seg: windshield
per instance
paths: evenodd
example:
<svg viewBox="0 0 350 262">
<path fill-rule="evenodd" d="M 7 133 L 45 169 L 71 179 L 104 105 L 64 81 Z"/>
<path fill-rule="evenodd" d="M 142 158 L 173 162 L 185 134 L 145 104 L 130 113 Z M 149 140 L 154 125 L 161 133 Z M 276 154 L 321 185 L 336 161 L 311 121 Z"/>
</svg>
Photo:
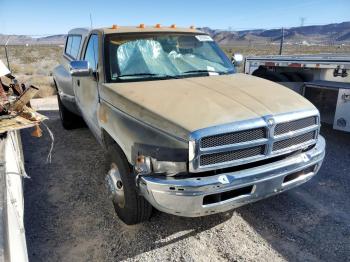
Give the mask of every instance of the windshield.
<svg viewBox="0 0 350 262">
<path fill-rule="evenodd" d="M 112 35 L 107 37 L 106 45 L 107 57 L 107 75 L 110 81 L 136 81 L 142 79 L 177 78 L 208 75 L 229 74 L 234 73 L 234 67 L 228 58 L 213 40 L 207 35 L 177 34 L 163 34 L 133 35 Z"/>
</svg>

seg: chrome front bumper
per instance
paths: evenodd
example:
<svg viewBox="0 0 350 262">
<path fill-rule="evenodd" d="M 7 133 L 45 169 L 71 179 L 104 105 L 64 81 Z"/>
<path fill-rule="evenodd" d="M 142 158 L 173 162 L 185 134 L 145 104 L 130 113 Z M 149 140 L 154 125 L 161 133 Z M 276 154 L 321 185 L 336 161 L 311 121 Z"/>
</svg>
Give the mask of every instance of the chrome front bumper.
<svg viewBox="0 0 350 262">
<path fill-rule="evenodd" d="M 248 203 L 256 201 L 281 192 L 299 185 L 311 179 L 318 171 L 321 165 L 325 155 L 325 141 L 323 137 L 319 136 L 317 143 L 312 149 L 303 153 L 278 161 L 260 166 L 240 171 L 211 176 L 191 178 L 182 178 L 145 176 L 139 177 L 138 183 L 140 194 L 146 198 L 156 209 L 168 213 L 181 216 L 192 217 L 202 216 L 227 211 Z M 300 172 L 307 169 L 307 172 L 302 173 Z M 223 200 L 217 201 L 218 197 Z"/>
</svg>

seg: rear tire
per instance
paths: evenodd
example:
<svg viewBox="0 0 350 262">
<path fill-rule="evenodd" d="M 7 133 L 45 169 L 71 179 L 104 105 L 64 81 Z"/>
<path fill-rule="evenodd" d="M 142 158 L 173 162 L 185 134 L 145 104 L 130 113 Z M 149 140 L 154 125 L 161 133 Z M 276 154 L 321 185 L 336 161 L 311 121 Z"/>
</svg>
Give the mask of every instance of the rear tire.
<svg viewBox="0 0 350 262">
<path fill-rule="evenodd" d="M 285 75 L 284 76 L 288 78 L 290 82 L 303 82 L 303 80 L 297 73 L 291 72 L 285 72 L 281 74 Z"/>
<path fill-rule="evenodd" d="M 58 93 L 57 92 L 57 96 L 59 111 L 60 117 L 63 128 L 69 130 L 83 126 L 83 122 L 82 118 L 71 112 L 66 108 L 62 102 L 60 97 Z"/>
<path fill-rule="evenodd" d="M 288 78 L 283 75 L 279 73 L 273 72 L 266 69 L 267 68 L 260 67 L 251 74 L 254 76 L 260 77 L 274 82 L 288 82 L 289 80 Z"/>
<path fill-rule="evenodd" d="M 136 186 L 135 176 L 132 172 L 131 168 L 124 154 L 120 148 L 117 144 L 112 144 L 108 149 L 108 161 L 109 170 L 116 167 L 119 172 L 118 182 L 116 184 L 121 191 L 122 189 L 124 197 L 121 197 L 120 191 L 117 196 L 113 196 L 113 199 L 112 199 L 115 211 L 120 219 L 127 225 L 132 225 L 140 223 L 147 220 L 151 217 L 152 211 L 152 207 L 147 200 L 138 194 Z"/>
</svg>

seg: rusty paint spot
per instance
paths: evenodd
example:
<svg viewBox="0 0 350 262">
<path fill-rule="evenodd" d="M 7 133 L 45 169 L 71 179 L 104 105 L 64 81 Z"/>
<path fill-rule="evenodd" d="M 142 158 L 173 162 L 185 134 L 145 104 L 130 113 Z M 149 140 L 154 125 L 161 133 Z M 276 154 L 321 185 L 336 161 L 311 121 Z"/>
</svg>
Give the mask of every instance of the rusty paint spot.
<svg viewBox="0 0 350 262">
<path fill-rule="evenodd" d="M 99 118 L 102 123 L 107 123 L 108 121 L 107 111 L 106 111 L 105 107 L 101 106 L 103 107 L 100 107 L 99 112 Z"/>
</svg>

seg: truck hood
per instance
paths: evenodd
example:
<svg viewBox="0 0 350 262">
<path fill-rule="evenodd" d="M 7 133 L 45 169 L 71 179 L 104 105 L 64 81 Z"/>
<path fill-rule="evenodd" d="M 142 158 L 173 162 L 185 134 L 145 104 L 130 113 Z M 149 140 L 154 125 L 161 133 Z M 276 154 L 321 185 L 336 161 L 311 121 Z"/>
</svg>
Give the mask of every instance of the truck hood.
<svg viewBox="0 0 350 262">
<path fill-rule="evenodd" d="M 189 132 L 212 126 L 230 123 L 237 121 L 256 118 L 264 116 L 296 111 L 316 109 L 311 103 L 301 96 L 288 88 L 267 80 L 244 74 L 198 77 L 180 79 L 104 84 L 100 90 L 102 99 L 123 112 L 159 129 L 188 140 Z"/>
</svg>

